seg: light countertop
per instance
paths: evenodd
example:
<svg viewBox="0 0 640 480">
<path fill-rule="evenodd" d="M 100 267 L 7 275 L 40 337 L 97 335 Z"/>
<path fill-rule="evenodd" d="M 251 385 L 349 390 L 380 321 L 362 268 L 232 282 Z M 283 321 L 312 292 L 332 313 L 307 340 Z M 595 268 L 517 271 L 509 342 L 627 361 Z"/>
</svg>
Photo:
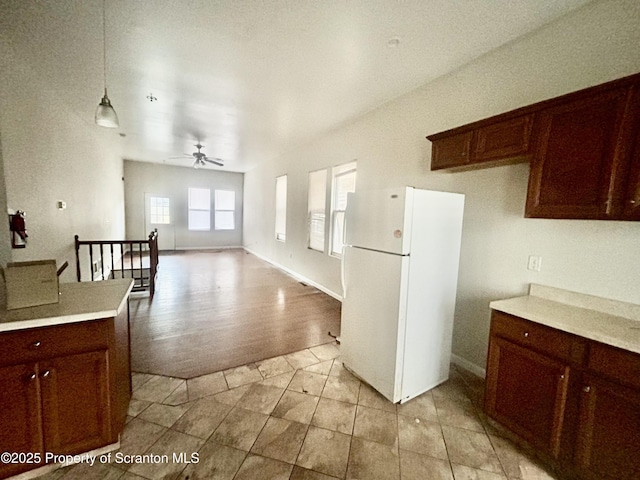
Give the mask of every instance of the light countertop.
<svg viewBox="0 0 640 480">
<path fill-rule="evenodd" d="M 490 302 L 490 308 L 606 344 L 634 352 L 640 354 L 640 305 L 602 298 L 535 284 L 531 284 L 529 295 Z"/>
<path fill-rule="evenodd" d="M 59 303 L 43 305 L 12 310 L 0 309 L 0 332 L 30 328 L 56 325 L 117 316 L 126 306 L 126 301 L 133 287 L 133 281 L 129 279 L 117 279 L 92 282 L 60 283 Z"/>
</svg>

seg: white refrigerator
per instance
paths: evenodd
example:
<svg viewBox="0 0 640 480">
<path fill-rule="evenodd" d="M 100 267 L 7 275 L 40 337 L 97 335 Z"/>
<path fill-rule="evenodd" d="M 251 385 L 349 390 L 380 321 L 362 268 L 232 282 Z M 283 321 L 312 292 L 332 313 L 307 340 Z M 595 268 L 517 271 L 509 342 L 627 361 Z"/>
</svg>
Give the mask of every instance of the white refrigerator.
<svg viewBox="0 0 640 480">
<path fill-rule="evenodd" d="M 465 195 L 404 187 L 394 189 L 349 193 L 346 211 L 345 242 L 342 259 L 343 298 L 341 320 L 341 358 L 346 367 L 392 402 L 404 402 L 434 387 L 448 379 Z"/>
</svg>

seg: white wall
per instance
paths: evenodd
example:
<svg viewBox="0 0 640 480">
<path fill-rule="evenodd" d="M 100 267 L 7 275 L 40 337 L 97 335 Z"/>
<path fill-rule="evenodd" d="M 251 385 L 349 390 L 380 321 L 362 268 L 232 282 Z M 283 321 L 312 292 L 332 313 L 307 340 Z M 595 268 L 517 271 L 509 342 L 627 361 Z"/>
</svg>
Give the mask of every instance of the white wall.
<svg viewBox="0 0 640 480">
<path fill-rule="evenodd" d="M 308 171 L 358 159 L 357 189 L 405 185 L 466 193 L 466 203 L 453 346 L 454 355 L 480 369 L 484 368 L 488 339 L 490 300 L 525 294 L 530 281 L 640 304 L 640 247 L 640 224 L 636 222 L 582 221 L 527 219 L 523 218 L 529 166 L 522 164 L 461 173 L 430 172 L 431 145 L 424 136 L 640 71 L 640 3 L 636 0 L 598 0 L 534 33 L 486 55 L 459 70 L 411 92 L 337 130 L 245 174 L 245 245 L 259 254 L 337 293 L 341 292 L 338 260 L 306 249 L 306 200 Z M 287 241 L 284 245 L 274 240 L 274 177 L 286 173 L 289 177 Z M 542 272 L 531 272 L 526 269 L 529 254 L 543 256 Z"/>
<path fill-rule="evenodd" d="M 11 242 L 6 240 L 10 235 L 8 222 L 0 222 L 0 238 L 6 239 L 4 241 L 0 241 L 0 265 L 4 265 L 11 261 Z M 2 154 L 1 129 L 0 132 L 0 212 L 7 212 L 6 187 L 4 173 L 4 164 Z M 0 288 L 0 295 L 4 295 L 4 290 Z"/>
<path fill-rule="evenodd" d="M 237 247 L 242 245 L 243 209 L 243 187 L 244 175 L 240 173 L 190 168 L 124 160 L 126 227 L 127 239 L 145 239 L 149 233 L 145 225 L 145 193 L 170 197 L 172 221 L 175 233 L 175 249 L 184 249 L 223 247 Z M 212 203 L 214 199 L 214 189 L 235 191 L 236 230 L 214 230 L 213 210 L 212 209 L 211 231 L 188 231 L 188 191 L 189 187 L 210 189 Z"/>
<path fill-rule="evenodd" d="M 11 250 L 11 260 L 18 261 L 41 259 L 56 259 L 59 266 L 66 260 L 70 264 L 61 281 L 75 281 L 74 233 L 84 239 L 116 239 L 124 236 L 124 194 L 122 182 L 122 164 L 117 131 L 96 126 L 93 121 L 94 111 L 88 111 L 86 117 L 81 118 L 72 113 L 47 87 L 46 78 L 41 78 L 22 61 L 4 40 L 0 37 L 0 130 L 2 137 L 2 154 L 7 209 L 24 210 L 29 237 L 27 248 Z M 56 204 L 59 199 L 66 202 L 67 210 L 58 210 Z M 10 242 L 4 234 L 1 243 Z"/>
</svg>

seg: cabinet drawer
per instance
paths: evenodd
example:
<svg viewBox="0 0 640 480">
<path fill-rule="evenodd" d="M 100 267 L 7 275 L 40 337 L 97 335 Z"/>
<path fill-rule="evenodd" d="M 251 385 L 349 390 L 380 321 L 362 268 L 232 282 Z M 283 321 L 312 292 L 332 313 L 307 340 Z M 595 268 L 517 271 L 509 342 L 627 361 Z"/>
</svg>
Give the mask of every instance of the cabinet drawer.
<svg viewBox="0 0 640 480">
<path fill-rule="evenodd" d="M 510 340 L 521 345 L 546 354 L 550 356 L 576 364 L 583 364 L 586 348 L 586 341 L 567 333 L 514 316 L 493 310 L 492 315 L 491 329 L 493 334 Z"/>
<path fill-rule="evenodd" d="M 596 342 L 592 342 L 590 348 L 588 367 L 592 371 L 605 375 L 621 383 L 629 385 L 633 387 L 640 388 L 640 355 L 635 353 Z"/>
<path fill-rule="evenodd" d="M 108 327 L 107 320 L 95 320 L 70 324 L 13 331 L 0 334 L 0 365 L 9 365 L 30 362 L 36 362 L 47 358 L 108 348 Z"/>
</svg>

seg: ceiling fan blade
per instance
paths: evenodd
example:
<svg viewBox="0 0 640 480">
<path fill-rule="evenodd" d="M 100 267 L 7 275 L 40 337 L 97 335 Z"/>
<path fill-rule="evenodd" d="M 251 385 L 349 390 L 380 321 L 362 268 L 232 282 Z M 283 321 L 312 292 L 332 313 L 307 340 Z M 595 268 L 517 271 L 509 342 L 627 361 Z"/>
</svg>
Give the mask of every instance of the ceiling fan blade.
<svg viewBox="0 0 640 480">
<path fill-rule="evenodd" d="M 213 158 L 205 157 L 204 160 L 210 163 L 220 166 L 224 166 L 222 159 L 217 158 Z"/>
</svg>

